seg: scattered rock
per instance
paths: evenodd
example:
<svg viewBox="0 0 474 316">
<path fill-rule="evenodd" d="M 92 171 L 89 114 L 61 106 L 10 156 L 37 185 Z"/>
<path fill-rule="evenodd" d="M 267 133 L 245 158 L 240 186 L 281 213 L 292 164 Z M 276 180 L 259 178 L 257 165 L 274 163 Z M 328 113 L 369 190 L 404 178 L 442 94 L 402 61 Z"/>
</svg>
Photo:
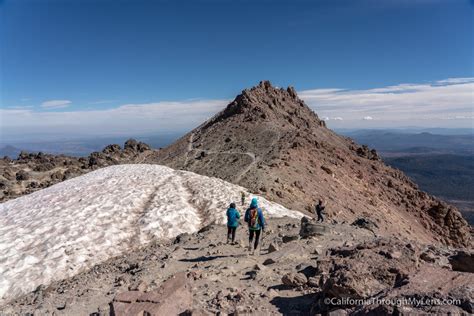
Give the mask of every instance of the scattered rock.
<svg viewBox="0 0 474 316">
<path fill-rule="evenodd" d="M 285 274 L 282 278 L 282 283 L 285 285 L 295 287 L 302 286 L 306 284 L 307 282 L 308 281 L 306 276 L 302 273 L 287 273 L 289 274 Z"/>
<path fill-rule="evenodd" d="M 376 223 L 369 219 L 363 218 L 358 218 L 351 224 L 354 226 L 355 226 L 366 229 L 372 231 L 375 235 L 375 230 L 378 229 L 378 225 Z"/>
<path fill-rule="evenodd" d="M 286 235 L 282 237 L 283 244 L 284 243 L 286 243 L 300 239 L 298 235 Z"/>
<path fill-rule="evenodd" d="M 424 252 L 420 255 L 420 259 L 427 262 L 434 263 L 436 260 L 436 256 L 432 253 L 428 251 L 425 252 Z"/>
<path fill-rule="evenodd" d="M 326 166 L 322 165 L 321 168 L 323 170 L 328 174 L 332 176 L 334 176 L 334 173 L 332 169 Z"/>
<path fill-rule="evenodd" d="M 270 242 L 268 249 L 268 253 L 270 253 L 274 252 L 279 251 L 279 249 L 278 245 L 272 242 L 271 244 Z"/>
<path fill-rule="evenodd" d="M 111 315 L 119 316 L 124 315 L 178 315 L 188 310 L 192 309 L 193 302 L 192 293 L 192 286 L 189 279 L 186 277 L 186 273 L 182 272 L 173 276 L 161 285 L 159 289 L 145 293 L 138 291 L 131 291 L 117 294 L 112 303 Z"/>
<path fill-rule="evenodd" d="M 263 265 L 268 265 L 276 263 L 276 261 L 274 259 L 270 258 L 266 259 L 263 263 Z"/>
<path fill-rule="evenodd" d="M 321 236 L 328 233 L 329 229 L 326 225 L 313 223 L 311 221 L 308 217 L 303 217 L 301 220 L 301 226 L 300 231 L 299 233 L 302 238 L 307 238 L 312 237 Z"/>
<path fill-rule="evenodd" d="M 458 251 L 457 253 L 453 255 L 448 258 L 449 262 L 451 265 L 453 270 L 456 271 L 474 273 L 474 253 L 465 251 Z"/>
<path fill-rule="evenodd" d="M 23 170 L 21 170 L 16 173 L 16 180 L 18 181 L 22 181 L 29 180 L 30 178 L 29 173 Z"/>
<path fill-rule="evenodd" d="M 145 292 L 148 288 L 148 283 L 145 281 L 139 281 L 137 282 L 136 282 L 130 286 L 129 285 L 129 290 L 132 291 L 136 291 Z"/>
<path fill-rule="evenodd" d="M 121 148 L 120 145 L 116 144 L 112 144 L 105 147 L 102 152 L 105 154 L 116 154 L 121 152 Z"/>
</svg>

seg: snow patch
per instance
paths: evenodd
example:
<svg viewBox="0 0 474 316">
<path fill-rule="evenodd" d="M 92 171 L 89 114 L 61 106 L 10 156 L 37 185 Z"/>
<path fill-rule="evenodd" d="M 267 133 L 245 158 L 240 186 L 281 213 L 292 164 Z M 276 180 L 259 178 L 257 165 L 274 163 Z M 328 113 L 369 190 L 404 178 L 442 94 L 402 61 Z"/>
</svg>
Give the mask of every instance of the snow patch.
<svg viewBox="0 0 474 316">
<path fill-rule="evenodd" d="M 142 164 L 138 165 L 122 165 L 107 167 L 10 201 L 0 204 L 0 304 L 33 290 L 41 284 L 47 285 L 53 281 L 67 278 L 108 259 L 145 244 L 156 238 L 171 238 L 183 232 L 195 232 L 203 225 L 213 222 L 224 224 L 226 220 L 225 211 L 231 201 L 240 204 L 240 192 L 245 192 L 248 202 L 253 196 L 244 188 L 219 179 L 199 175 L 191 172 L 179 171 L 163 166 Z M 266 217 L 302 217 L 301 213 L 287 209 L 256 195 Z"/>
</svg>

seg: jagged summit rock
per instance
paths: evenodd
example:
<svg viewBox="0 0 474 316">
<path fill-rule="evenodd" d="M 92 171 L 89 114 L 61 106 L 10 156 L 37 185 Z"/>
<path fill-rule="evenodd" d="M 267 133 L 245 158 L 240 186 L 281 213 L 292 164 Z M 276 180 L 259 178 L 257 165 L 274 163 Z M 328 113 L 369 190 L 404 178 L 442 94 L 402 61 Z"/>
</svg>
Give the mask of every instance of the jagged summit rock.
<svg viewBox="0 0 474 316">
<path fill-rule="evenodd" d="M 469 226 L 456 209 L 423 192 L 403 173 L 384 164 L 375 150 L 359 145 L 349 138 L 341 136 L 326 127 L 322 119 L 298 97 L 294 88 L 276 88 L 267 81 L 262 81 L 257 86 L 244 90 L 222 111 L 171 145 L 146 157 L 145 162 L 163 164 L 176 168 L 216 177 L 241 185 L 293 209 L 313 213 L 315 201 L 320 198 L 326 200 L 328 216 L 331 220 L 352 222 L 358 218 L 364 217 L 377 224 L 378 233 L 405 237 L 429 243 L 437 242 L 455 245 L 468 245 L 470 241 Z"/>
<path fill-rule="evenodd" d="M 286 89 L 273 87 L 269 81 L 261 81 L 257 86 L 244 90 L 219 114 L 214 117 L 206 126 L 207 128 L 213 124 L 233 116 L 240 116 L 245 122 L 254 121 L 281 121 L 282 124 L 290 124 L 296 126 L 309 126 L 313 124 L 325 126 L 324 121 L 319 119 L 315 112 L 310 109 L 302 100 L 298 98 L 296 91 L 292 86 Z"/>
</svg>

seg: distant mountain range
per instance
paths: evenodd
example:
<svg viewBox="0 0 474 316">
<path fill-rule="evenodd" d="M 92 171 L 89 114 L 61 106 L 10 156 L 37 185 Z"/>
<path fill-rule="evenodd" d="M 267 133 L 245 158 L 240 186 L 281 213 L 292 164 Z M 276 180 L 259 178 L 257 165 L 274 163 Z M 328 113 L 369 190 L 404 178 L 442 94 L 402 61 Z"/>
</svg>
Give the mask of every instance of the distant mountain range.
<svg viewBox="0 0 474 316">
<path fill-rule="evenodd" d="M 36 153 L 41 152 L 51 154 L 63 154 L 78 157 L 85 157 L 96 151 L 100 151 L 109 144 L 122 144 L 130 137 L 99 137 L 95 138 L 81 138 L 72 140 L 42 141 L 5 143 L 0 146 L 0 158 L 5 156 L 16 159 L 21 151 L 32 152 Z M 170 133 L 165 134 L 149 135 L 146 136 L 140 135 L 134 138 L 150 145 L 151 147 L 156 148 L 164 147 L 170 144 L 180 136 L 180 134 Z"/>
<path fill-rule="evenodd" d="M 386 163 L 405 172 L 412 179 L 425 191 L 444 199 L 457 206 L 470 223 L 474 225 L 474 195 L 473 191 L 474 185 L 474 136 L 471 129 L 433 129 L 425 130 L 410 129 L 406 130 L 342 130 L 341 132 L 361 143 L 376 148 Z"/>
<path fill-rule="evenodd" d="M 352 138 L 361 143 L 377 149 L 382 155 L 389 156 L 399 155 L 404 156 L 408 154 L 425 154 L 430 153 L 441 154 L 465 154 L 470 155 L 474 154 L 474 135 L 463 129 L 464 134 L 451 134 L 447 135 L 435 134 L 426 131 L 417 133 L 400 130 L 358 130 L 352 131 L 348 130 L 342 131 L 343 134 Z"/>
</svg>

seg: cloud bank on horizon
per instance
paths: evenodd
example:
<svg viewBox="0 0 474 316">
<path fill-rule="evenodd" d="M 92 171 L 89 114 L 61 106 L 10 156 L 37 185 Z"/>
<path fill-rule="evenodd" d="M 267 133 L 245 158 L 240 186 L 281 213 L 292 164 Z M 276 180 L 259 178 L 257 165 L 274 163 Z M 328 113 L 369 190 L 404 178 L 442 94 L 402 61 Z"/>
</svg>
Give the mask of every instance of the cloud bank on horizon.
<svg viewBox="0 0 474 316">
<path fill-rule="evenodd" d="M 362 127 L 398 127 L 409 126 L 432 127 L 473 127 L 474 109 L 474 78 L 450 78 L 429 83 L 417 84 L 402 84 L 371 89 L 361 90 L 327 89 L 319 89 L 300 91 L 299 96 L 320 115 L 333 126 L 353 128 Z"/>
<path fill-rule="evenodd" d="M 299 91 L 299 96 L 322 118 L 327 121 L 330 127 L 343 128 L 361 128 L 418 126 L 423 127 L 461 127 L 472 128 L 474 116 L 474 78 L 450 78 L 429 83 L 415 84 L 403 84 L 363 90 L 331 89 L 316 89 Z M 225 107 L 230 100 L 190 100 L 170 102 L 166 101 L 136 104 L 125 104 L 114 108 L 102 109 L 75 110 L 71 100 L 48 100 L 38 106 L 12 107 L 0 108 L 1 133 L 6 138 L 17 138 L 27 135 L 49 135 L 60 134 L 64 136 L 111 135 L 128 135 L 159 132 L 182 132 L 192 129 Z"/>
</svg>

